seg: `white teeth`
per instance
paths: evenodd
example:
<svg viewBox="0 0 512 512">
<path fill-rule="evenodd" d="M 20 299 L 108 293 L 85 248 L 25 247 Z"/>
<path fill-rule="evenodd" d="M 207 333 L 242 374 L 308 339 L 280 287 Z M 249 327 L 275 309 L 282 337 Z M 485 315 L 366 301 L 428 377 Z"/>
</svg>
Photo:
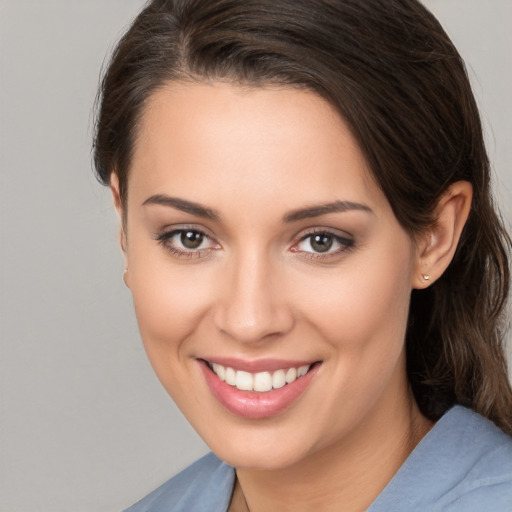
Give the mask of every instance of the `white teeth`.
<svg viewBox="0 0 512 512">
<path fill-rule="evenodd" d="M 272 375 L 268 372 L 262 372 L 254 375 L 253 382 L 253 390 L 259 392 L 264 392 L 269 391 L 273 388 L 272 381 Z"/>
<path fill-rule="evenodd" d="M 288 384 L 296 380 L 297 376 L 297 369 L 293 368 L 291 368 L 287 370 L 285 378 Z"/>
<path fill-rule="evenodd" d="M 297 379 L 305 375 L 310 370 L 310 365 L 305 365 L 297 368 L 281 369 L 275 371 L 271 373 L 266 371 L 253 374 L 242 370 L 237 371 L 230 367 L 225 367 L 214 362 L 211 366 L 212 370 L 216 373 L 220 380 L 224 381 L 228 384 L 235 387 L 240 390 L 244 391 L 267 392 L 273 389 L 278 389 L 293 382 Z"/>
<path fill-rule="evenodd" d="M 309 368 L 309 366 L 307 365 L 299 367 L 299 368 L 297 372 L 297 376 L 300 377 L 304 376 L 307 372 Z"/>
<path fill-rule="evenodd" d="M 253 378 L 252 374 L 244 371 L 236 371 L 236 380 L 235 385 L 239 390 L 252 391 L 253 389 Z"/>
<path fill-rule="evenodd" d="M 214 371 L 223 382 L 225 379 L 225 368 L 219 364 L 213 363 L 213 369 Z"/>
<path fill-rule="evenodd" d="M 236 373 L 232 368 L 228 367 L 229 368 L 225 368 L 225 382 L 231 386 L 235 386 L 236 384 Z"/>
<path fill-rule="evenodd" d="M 285 371 L 283 370 L 278 370 L 273 373 L 272 380 L 272 386 L 274 389 L 278 389 L 282 387 L 286 384 L 286 380 Z"/>
</svg>

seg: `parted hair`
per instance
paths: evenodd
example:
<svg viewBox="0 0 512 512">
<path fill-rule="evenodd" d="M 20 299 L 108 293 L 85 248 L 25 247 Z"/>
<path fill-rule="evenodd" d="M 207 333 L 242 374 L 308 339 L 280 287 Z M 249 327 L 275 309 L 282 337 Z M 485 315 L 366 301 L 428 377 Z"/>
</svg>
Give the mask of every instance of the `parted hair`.
<svg viewBox="0 0 512 512">
<path fill-rule="evenodd" d="M 153 92 L 172 82 L 223 80 L 235 84 L 262 87 L 276 85 L 311 89 L 330 103 L 348 124 L 367 161 L 375 179 L 386 196 L 399 222 L 413 237 L 436 223 L 435 208 L 448 186 L 463 179 L 473 184 L 473 204 L 453 260 L 443 275 L 427 289 L 412 291 L 406 342 L 408 378 L 419 407 L 426 416 L 435 421 L 453 404 L 464 404 L 492 420 L 507 433 L 512 434 L 512 391 L 508 380 L 504 350 L 504 313 L 510 281 L 510 238 L 493 202 L 490 187 L 490 166 L 483 139 L 481 121 L 462 58 L 435 17 L 418 0 L 153 0 L 141 11 L 115 49 L 102 80 L 97 101 L 94 161 L 98 179 L 107 185 L 113 172 L 119 177 L 121 200 L 125 202 L 131 159 L 144 106 Z"/>
</svg>

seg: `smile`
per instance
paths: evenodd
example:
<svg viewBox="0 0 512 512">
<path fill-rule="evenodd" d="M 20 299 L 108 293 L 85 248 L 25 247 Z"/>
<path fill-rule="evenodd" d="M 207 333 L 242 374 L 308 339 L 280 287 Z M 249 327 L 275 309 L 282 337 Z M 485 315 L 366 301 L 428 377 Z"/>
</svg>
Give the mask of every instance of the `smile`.
<svg viewBox="0 0 512 512">
<path fill-rule="evenodd" d="M 278 360 L 271 360 L 252 362 L 229 359 L 216 360 L 198 359 L 199 366 L 204 376 L 206 383 L 212 394 L 223 407 L 233 414 L 250 419 L 262 419 L 271 417 L 281 413 L 291 407 L 307 389 L 322 365 L 321 361 L 311 362 L 303 361 L 297 362 Z"/>
<path fill-rule="evenodd" d="M 273 372 L 265 371 L 256 373 L 252 373 L 227 367 L 217 363 L 212 363 L 208 362 L 208 365 L 219 378 L 221 380 L 241 391 L 267 392 L 273 389 L 279 389 L 288 384 L 292 383 L 297 379 L 304 376 L 309 370 L 312 365 L 305 365 L 295 368 L 279 369 Z"/>
</svg>

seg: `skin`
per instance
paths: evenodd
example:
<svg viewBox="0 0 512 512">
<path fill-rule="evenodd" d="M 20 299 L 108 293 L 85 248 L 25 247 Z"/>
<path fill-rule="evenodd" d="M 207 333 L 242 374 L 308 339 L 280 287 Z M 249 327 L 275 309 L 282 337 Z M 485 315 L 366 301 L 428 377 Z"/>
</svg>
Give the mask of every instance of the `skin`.
<svg viewBox="0 0 512 512">
<path fill-rule="evenodd" d="M 404 340 L 411 289 L 429 286 L 449 264 L 471 204 L 471 187 L 463 181 L 452 186 L 439 203 L 436 226 L 414 239 L 400 226 L 345 123 L 324 100 L 309 91 L 281 88 L 244 88 L 224 83 L 173 83 L 155 93 L 149 100 L 140 126 L 129 177 L 127 205 L 120 203 L 116 174 L 111 183 L 115 203 L 124 221 L 120 236 L 128 269 L 124 278 L 132 292 L 139 326 L 147 354 L 159 379 L 195 429 L 215 453 L 238 470 L 230 511 L 338 510 L 363 510 L 371 504 L 432 425 L 419 411 L 409 389 L 405 365 Z M 231 413 L 218 402 L 206 384 L 197 359 L 211 356 L 258 360 L 268 358 L 321 361 L 318 370 L 302 395 L 287 409 L 266 419 L 247 419 Z M 284 221 L 291 211 L 345 200 L 365 207 Z M 157 194 L 191 201 L 216 213 L 209 218 L 168 205 L 146 202 Z M 184 248 L 179 235 L 169 236 L 164 244 L 156 238 L 180 228 L 206 234 L 198 251 Z M 334 242 L 328 253 L 319 253 L 311 243 L 311 230 L 328 234 Z"/>
</svg>

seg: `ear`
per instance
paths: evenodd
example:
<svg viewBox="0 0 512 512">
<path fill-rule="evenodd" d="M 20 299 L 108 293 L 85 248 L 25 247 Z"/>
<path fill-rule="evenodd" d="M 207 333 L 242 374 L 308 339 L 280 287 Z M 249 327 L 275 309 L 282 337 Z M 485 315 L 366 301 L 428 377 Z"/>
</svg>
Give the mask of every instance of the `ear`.
<svg viewBox="0 0 512 512">
<path fill-rule="evenodd" d="M 439 201 L 435 210 L 436 219 L 435 223 L 417 238 L 418 256 L 413 283 L 413 288 L 422 289 L 427 287 L 440 277 L 449 265 L 453 258 L 464 226 L 467 220 L 470 211 L 473 192 L 472 185 L 466 181 L 460 181 L 452 184 L 443 195 Z"/>
<path fill-rule="evenodd" d="M 119 216 L 119 242 L 124 255 L 125 263 L 124 279 L 126 284 L 127 272 L 127 264 L 126 255 L 127 241 L 125 229 L 125 214 L 121 198 L 119 184 L 119 180 L 117 174 L 114 172 L 112 172 L 110 180 L 110 187 L 112 195 L 114 206 Z"/>
</svg>

